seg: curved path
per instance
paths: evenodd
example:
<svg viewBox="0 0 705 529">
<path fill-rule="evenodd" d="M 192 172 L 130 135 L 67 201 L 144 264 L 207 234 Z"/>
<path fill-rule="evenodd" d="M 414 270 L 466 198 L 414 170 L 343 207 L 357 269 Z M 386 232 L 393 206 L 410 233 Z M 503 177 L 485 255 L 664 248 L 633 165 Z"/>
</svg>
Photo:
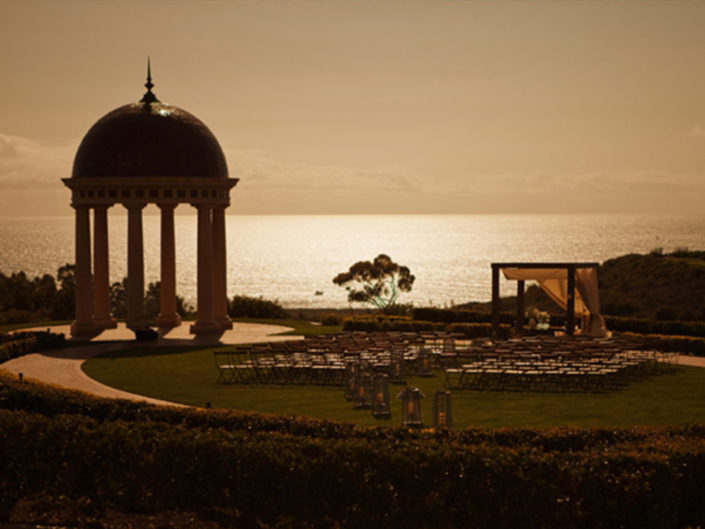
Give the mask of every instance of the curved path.
<svg viewBox="0 0 705 529">
<path fill-rule="evenodd" d="M 92 340 L 91 344 L 73 346 L 26 355 L 0 364 L 0 368 L 11 373 L 62 387 L 82 391 L 99 396 L 147 402 L 153 404 L 179 406 L 181 405 L 127 392 L 107 386 L 89 377 L 82 371 L 81 366 L 85 360 L 106 352 L 135 347 L 134 335 L 120 323 L 118 328 L 106 331 Z M 220 339 L 220 344 L 236 344 L 297 339 L 297 336 L 279 334 L 293 329 L 286 326 L 248 323 L 234 323 L 232 330 L 226 331 Z M 207 345 L 188 335 L 188 323 L 181 325 L 156 342 L 145 342 L 139 346 L 157 347 L 175 345 Z M 42 330 L 50 330 L 55 333 L 62 333 L 69 336 L 69 325 L 37 329 L 22 329 L 23 331 Z"/>
</svg>

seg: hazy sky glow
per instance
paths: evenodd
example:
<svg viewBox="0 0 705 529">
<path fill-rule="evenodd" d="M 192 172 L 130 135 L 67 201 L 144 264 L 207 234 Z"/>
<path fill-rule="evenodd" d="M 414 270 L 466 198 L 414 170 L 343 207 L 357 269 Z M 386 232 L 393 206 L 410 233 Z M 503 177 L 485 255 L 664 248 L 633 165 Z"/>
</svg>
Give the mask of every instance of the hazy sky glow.
<svg viewBox="0 0 705 529">
<path fill-rule="evenodd" d="M 80 137 L 106 112 L 142 97 L 147 55 L 151 55 L 156 96 L 196 115 L 214 132 L 226 153 L 231 175 L 242 179 L 233 192 L 231 213 L 423 213 L 646 212 L 702 214 L 705 188 L 705 2 L 544 2 L 405 1 L 109 2 L 16 2 L 0 1 L 0 167 L 0 215 L 70 214 L 68 191 L 58 179 L 69 176 Z"/>
</svg>

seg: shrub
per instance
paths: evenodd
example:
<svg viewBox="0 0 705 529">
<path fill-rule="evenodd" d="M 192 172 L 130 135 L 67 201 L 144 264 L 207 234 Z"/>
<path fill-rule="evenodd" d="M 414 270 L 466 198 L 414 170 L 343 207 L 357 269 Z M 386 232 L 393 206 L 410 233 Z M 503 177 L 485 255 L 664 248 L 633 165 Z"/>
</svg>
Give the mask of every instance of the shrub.
<svg viewBox="0 0 705 529">
<path fill-rule="evenodd" d="M 337 316 L 333 314 L 328 314 L 323 316 L 321 320 L 321 324 L 325 326 L 335 326 L 340 325 L 340 318 Z"/>
<path fill-rule="evenodd" d="M 252 297 L 241 295 L 237 295 L 232 298 L 228 305 L 228 313 L 231 317 L 242 318 L 261 318 L 284 319 L 288 318 L 288 314 L 285 309 L 281 306 L 277 300 L 272 301 L 264 299 L 261 297 Z"/>
<path fill-rule="evenodd" d="M 705 425 L 663 428 L 441 431 L 375 427 L 367 428 L 325 420 L 170 407 L 109 400 L 0 375 L 0 391 L 5 409 L 0 409 L 0 486 L 0 521 L 18 501 L 40 500 L 45 508 L 62 508 L 68 498 L 76 504 L 76 516 L 113 509 L 144 512 L 184 509 L 207 516 L 217 513 L 225 525 L 239 527 L 369 527 L 371 523 L 392 529 L 408 527 L 487 528 L 595 527 L 664 528 L 702 525 L 705 515 L 702 492 L 705 488 Z"/>
<path fill-rule="evenodd" d="M 63 347 L 66 342 L 64 334 L 54 334 L 47 331 L 40 331 L 38 332 L 21 332 L 4 334 L 0 334 L 0 362 L 4 362 L 24 355 L 49 349 Z"/>
<path fill-rule="evenodd" d="M 343 321 L 343 331 L 356 331 L 375 332 L 384 331 L 413 332 L 443 330 L 445 325 L 427 321 L 412 320 L 411 318 L 402 316 L 389 316 L 381 314 L 360 316 L 352 318 L 345 318 Z"/>
<path fill-rule="evenodd" d="M 492 337 L 492 324 L 484 323 L 454 323 L 448 325 L 445 330 L 452 333 L 462 334 L 465 338 L 475 338 Z M 506 324 L 500 324 L 497 333 L 499 339 L 508 339 L 511 335 L 511 326 Z"/>
<path fill-rule="evenodd" d="M 447 309 L 431 307 L 425 308 L 414 308 L 411 315 L 414 319 L 438 322 L 455 323 L 492 323 L 492 313 L 488 311 L 479 311 L 464 309 Z M 510 313 L 500 312 L 500 323 L 512 324 L 516 316 Z"/>
<path fill-rule="evenodd" d="M 646 334 L 681 335 L 705 337 L 705 324 L 697 322 L 669 321 L 658 321 L 642 319 L 610 316 L 604 316 L 605 322 L 608 329 L 612 331 L 623 332 L 632 332 Z"/>
</svg>

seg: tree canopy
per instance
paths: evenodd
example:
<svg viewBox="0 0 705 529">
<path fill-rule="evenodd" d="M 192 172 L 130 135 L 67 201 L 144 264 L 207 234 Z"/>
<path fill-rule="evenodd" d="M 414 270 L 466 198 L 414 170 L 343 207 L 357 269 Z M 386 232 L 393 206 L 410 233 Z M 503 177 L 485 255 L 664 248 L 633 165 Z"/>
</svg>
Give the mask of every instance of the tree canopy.
<svg viewBox="0 0 705 529">
<path fill-rule="evenodd" d="M 56 320 L 64 320 L 72 318 L 74 313 L 75 301 L 74 265 L 66 264 L 58 269 L 56 279 L 47 273 L 40 277 L 29 278 L 23 271 L 6 275 L 0 272 L 0 323 L 21 323 L 31 321 Z"/>
<path fill-rule="evenodd" d="M 397 264 L 388 255 L 380 254 L 372 261 L 360 261 L 352 265 L 347 272 L 340 273 L 332 280 L 336 285 L 345 287 L 348 292 L 348 301 L 366 303 L 370 304 L 383 311 L 387 310 L 396 303 L 399 293 L 411 291 L 415 278 L 411 273 L 408 267 Z"/>
</svg>

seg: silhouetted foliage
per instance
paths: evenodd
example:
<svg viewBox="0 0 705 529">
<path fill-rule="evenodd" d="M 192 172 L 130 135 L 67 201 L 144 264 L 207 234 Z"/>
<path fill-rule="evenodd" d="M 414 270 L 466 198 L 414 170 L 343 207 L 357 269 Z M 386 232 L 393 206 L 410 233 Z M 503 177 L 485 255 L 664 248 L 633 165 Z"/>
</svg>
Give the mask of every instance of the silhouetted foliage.
<svg viewBox="0 0 705 529">
<path fill-rule="evenodd" d="M 237 295 L 232 298 L 228 305 L 228 312 L 229 316 L 239 318 L 261 318 L 286 319 L 290 316 L 283 307 L 279 304 L 278 300 L 267 300 L 260 297 L 252 297 L 241 295 Z"/>
<path fill-rule="evenodd" d="M 111 308 L 113 316 L 117 318 L 125 318 L 127 315 L 127 298 L 128 281 L 126 277 L 120 282 L 116 282 L 111 285 L 110 290 L 110 294 Z M 160 313 L 161 305 L 160 290 L 161 292 L 161 282 L 157 281 L 149 284 L 146 290 L 144 300 L 145 314 L 148 321 L 153 322 Z M 178 314 L 183 317 L 193 313 L 194 309 L 190 305 L 186 303 L 183 297 L 176 295 L 176 309 Z"/>
<path fill-rule="evenodd" d="M 52 319 L 61 320 L 73 317 L 75 304 L 74 265 L 67 264 L 59 268 L 56 280 L 49 274 L 31 279 L 22 271 L 8 275 L 0 273 L 0 323 L 19 323 Z M 57 290 L 57 280 L 60 286 Z"/>
<path fill-rule="evenodd" d="M 365 303 L 370 304 L 382 311 L 392 310 L 400 292 L 407 292 L 411 291 L 415 277 L 410 272 L 408 267 L 397 264 L 388 255 L 380 254 L 372 261 L 360 261 L 351 266 L 348 271 L 339 274 L 332 280 L 336 285 L 345 287 L 348 292 L 348 301 Z"/>
</svg>

